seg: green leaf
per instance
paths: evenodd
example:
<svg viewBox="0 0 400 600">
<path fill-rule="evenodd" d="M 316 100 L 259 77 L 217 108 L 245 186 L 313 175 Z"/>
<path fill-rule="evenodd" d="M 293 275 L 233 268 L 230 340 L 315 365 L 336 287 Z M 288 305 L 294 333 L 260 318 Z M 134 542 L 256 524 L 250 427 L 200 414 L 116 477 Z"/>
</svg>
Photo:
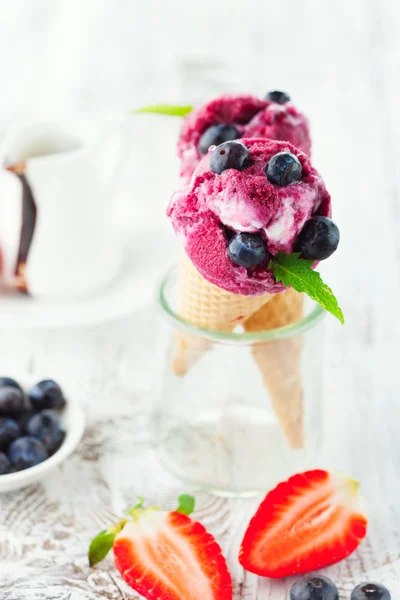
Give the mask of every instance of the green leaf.
<svg viewBox="0 0 400 600">
<path fill-rule="evenodd" d="M 179 504 L 177 509 L 175 511 L 186 515 L 190 515 L 194 511 L 195 505 L 195 498 L 189 495 L 183 494 L 179 496 L 178 500 Z"/>
<path fill-rule="evenodd" d="M 149 113 L 166 115 L 179 117 L 183 117 L 189 113 L 193 110 L 193 106 L 185 106 L 173 105 L 162 104 L 158 105 L 152 105 L 130 111 L 128 114 L 132 114 Z"/>
<path fill-rule="evenodd" d="M 127 509 L 126 514 L 131 515 L 132 515 L 134 511 L 142 507 L 144 501 L 143 497 L 138 496 L 136 504 L 128 510 Z"/>
<path fill-rule="evenodd" d="M 117 534 L 124 526 L 126 521 L 122 521 L 116 525 L 109 528 L 99 533 L 92 541 L 89 548 L 88 555 L 89 562 L 90 566 L 93 566 L 104 559 L 113 546 L 114 540 Z"/>
<path fill-rule="evenodd" d="M 269 265 L 273 270 L 276 281 L 281 282 L 286 286 L 292 286 L 296 291 L 305 293 L 311 298 L 318 303 L 325 309 L 337 318 L 344 325 L 344 316 L 336 298 L 330 288 L 323 282 L 319 273 L 311 268 L 313 263 L 312 260 L 299 259 L 301 253 L 295 253 L 288 255 L 281 252 L 273 257 Z"/>
</svg>

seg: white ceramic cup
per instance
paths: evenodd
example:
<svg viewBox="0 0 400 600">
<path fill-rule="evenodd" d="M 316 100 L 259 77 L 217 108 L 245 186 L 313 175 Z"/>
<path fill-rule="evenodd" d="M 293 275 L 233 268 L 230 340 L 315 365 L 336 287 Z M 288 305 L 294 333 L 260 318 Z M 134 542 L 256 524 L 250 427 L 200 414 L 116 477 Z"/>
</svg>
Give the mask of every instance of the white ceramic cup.
<svg viewBox="0 0 400 600">
<path fill-rule="evenodd" d="M 0 177 L 0 245 L 3 281 L 27 291 L 35 297 L 74 298 L 94 293 L 109 284 L 119 270 L 122 252 L 112 219 L 114 181 L 122 150 L 121 122 L 112 122 L 95 141 L 89 139 L 84 128 L 61 123 L 37 124 L 21 128 L 10 135 L 2 145 L 3 167 Z M 24 237 L 21 250 L 21 229 Z"/>
</svg>

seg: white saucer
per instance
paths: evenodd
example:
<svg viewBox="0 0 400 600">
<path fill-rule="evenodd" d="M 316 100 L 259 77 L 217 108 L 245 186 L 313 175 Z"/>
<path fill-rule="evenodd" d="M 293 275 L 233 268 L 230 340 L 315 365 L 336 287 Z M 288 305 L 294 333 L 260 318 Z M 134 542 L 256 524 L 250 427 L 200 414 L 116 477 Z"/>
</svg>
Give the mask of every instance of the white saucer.
<svg viewBox="0 0 400 600">
<path fill-rule="evenodd" d="M 157 281 L 168 264 L 169 259 L 160 249 L 162 244 L 149 244 L 144 236 L 136 236 L 137 246 L 125 251 L 125 257 L 121 271 L 110 285 L 106 288 L 89 297 L 78 299 L 68 299 L 52 300 L 31 298 L 20 294 L 6 295 L 0 295 L 0 328 L 27 329 L 60 328 L 95 325 L 130 316 L 138 309 L 152 302 Z"/>
<path fill-rule="evenodd" d="M 65 394 L 67 404 L 65 408 L 61 411 L 60 416 L 66 435 L 64 440 L 59 449 L 49 458 L 45 461 L 37 465 L 26 470 L 4 475 L 0 475 L 0 493 L 4 493 L 28 486 L 37 482 L 44 478 L 67 458 L 75 449 L 78 445 L 82 437 L 84 430 L 85 419 L 83 411 L 79 404 L 72 396 L 68 395 L 68 391 L 62 382 L 59 382 Z M 25 391 L 37 382 L 47 378 L 42 376 L 22 376 L 19 374 L 11 374 L 12 377 L 18 381 Z"/>
</svg>

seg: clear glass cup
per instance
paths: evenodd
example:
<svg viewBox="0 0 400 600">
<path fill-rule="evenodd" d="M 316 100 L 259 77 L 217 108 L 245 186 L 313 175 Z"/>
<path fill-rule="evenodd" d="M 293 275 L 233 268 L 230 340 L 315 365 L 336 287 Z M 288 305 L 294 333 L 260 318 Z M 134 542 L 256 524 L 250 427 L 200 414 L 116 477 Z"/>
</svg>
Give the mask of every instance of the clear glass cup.
<svg viewBox="0 0 400 600">
<path fill-rule="evenodd" d="M 251 496 L 261 493 L 293 473 L 315 466 L 313 462 L 321 447 L 323 410 L 322 383 L 323 350 L 321 321 L 326 311 L 306 297 L 305 317 L 291 325 L 256 333 L 228 333 L 198 328 L 178 317 L 177 269 L 172 269 L 161 282 L 158 293 L 158 301 L 164 320 L 160 349 L 162 366 L 155 396 L 153 415 L 153 432 L 159 458 L 170 472 L 185 483 L 208 492 L 224 496 Z M 190 348 L 190 359 L 182 370 L 182 347 L 186 353 Z"/>
</svg>

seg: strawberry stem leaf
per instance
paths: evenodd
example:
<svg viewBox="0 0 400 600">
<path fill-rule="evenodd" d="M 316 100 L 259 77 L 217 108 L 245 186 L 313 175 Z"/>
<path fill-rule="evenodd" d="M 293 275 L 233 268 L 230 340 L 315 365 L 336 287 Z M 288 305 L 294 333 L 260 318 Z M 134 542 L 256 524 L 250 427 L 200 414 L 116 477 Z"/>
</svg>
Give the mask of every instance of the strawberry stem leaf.
<svg viewBox="0 0 400 600">
<path fill-rule="evenodd" d="M 113 545 L 115 537 L 117 532 L 109 532 L 108 530 L 104 530 L 93 539 L 90 545 L 88 555 L 89 563 L 91 567 L 103 560 L 111 549 Z"/>
<path fill-rule="evenodd" d="M 144 498 L 139 496 L 138 495 L 136 504 L 128 510 L 126 512 L 127 515 L 132 515 L 136 510 L 141 508 L 144 502 Z"/>
<path fill-rule="evenodd" d="M 178 117 L 183 117 L 189 113 L 193 110 L 193 106 L 183 106 L 175 105 L 161 104 L 159 105 L 152 105 L 137 109 L 132 110 L 127 114 L 133 114 L 148 113 L 159 114 Z"/>
<path fill-rule="evenodd" d="M 183 494 L 179 496 L 178 501 L 178 507 L 175 511 L 182 514 L 189 515 L 194 512 L 195 504 L 195 498 L 192 496 L 184 494 Z"/>
</svg>

